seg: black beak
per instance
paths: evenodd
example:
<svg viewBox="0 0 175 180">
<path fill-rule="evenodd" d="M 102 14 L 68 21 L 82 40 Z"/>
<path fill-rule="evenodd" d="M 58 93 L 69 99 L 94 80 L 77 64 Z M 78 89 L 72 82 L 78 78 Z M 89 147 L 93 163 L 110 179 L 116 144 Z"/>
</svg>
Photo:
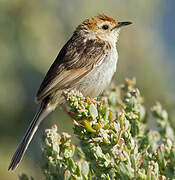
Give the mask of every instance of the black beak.
<svg viewBox="0 0 175 180">
<path fill-rule="evenodd" d="M 126 26 L 132 24 L 132 22 L 117 22 L 119 23 L 110 30 L 112 30 L 116 28 L 121 28 L 119 27 Z"/>
</svg>

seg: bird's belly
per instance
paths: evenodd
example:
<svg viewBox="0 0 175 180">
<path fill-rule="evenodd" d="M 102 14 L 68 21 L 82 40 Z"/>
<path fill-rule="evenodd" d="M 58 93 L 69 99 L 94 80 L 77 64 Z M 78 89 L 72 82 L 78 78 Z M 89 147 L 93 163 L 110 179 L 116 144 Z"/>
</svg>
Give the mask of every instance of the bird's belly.
<svg viewBox="0 0 175 180">
<path fill-rule="evenodd" d="M 113 53 L 112 53 L 105 58 L 104 61 L 91 72 L 79 82 L 78 86 L 77 90 L 78 89 L 86 96 L 95 97 L 99 95 L 106 87 L 108 87 L 114 74 L 116 70 L 117 61 L 118 57 L 117 51 Z"/>
</svg>

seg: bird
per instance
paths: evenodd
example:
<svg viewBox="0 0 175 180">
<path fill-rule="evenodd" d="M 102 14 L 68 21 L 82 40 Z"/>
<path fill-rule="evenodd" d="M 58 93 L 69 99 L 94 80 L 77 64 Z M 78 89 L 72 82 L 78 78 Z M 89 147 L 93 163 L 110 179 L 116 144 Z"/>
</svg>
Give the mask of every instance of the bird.
<svg viewBox="0 0 175 180">
<path fill-rule="evenodd" d="M 88 96 L 92 98 L 97 96 L 102 93 L 105 88 L 108 87 L 115 72 L 117 68 L 118 54 L 116 44 L 118 40 L 121 27 L 123 27 L 132 24 L 130 21 L 120 22 L 104 14 L 99 14 L 93 17 L 86 18 L 81 24 L 77 26 L 71 37 L 63 47 L 58 54 L 55 60 L 46 74 L 45 78 L 41 84 L 36 96 L 36 101 L 40 106 L 24 135 L 15 152 L 9 165 L 8 170 L 12 170 L 16 169 L 23 157 L 30 143 L 42 120 L 49 114 L 56 109 L 57 106 L 65 105 L 65 99 L 63 93 L 66 90 L 76 89 L 81 92 L 84 96 Z"/>
</svg>

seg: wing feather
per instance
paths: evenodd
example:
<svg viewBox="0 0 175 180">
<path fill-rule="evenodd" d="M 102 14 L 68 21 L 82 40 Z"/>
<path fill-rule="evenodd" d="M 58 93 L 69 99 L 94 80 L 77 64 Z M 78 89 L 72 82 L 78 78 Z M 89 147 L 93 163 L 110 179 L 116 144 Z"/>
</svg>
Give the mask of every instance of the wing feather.
<svg viewBox="0 0 175 180">
<path fill-rule="evenodd" d="M 88 40 L 84 41 L 84 38 L 80 35 L 75 32 L 71 38 L 65 45 L 61 50 L 56 59 L 50 68 L 45 77 L 39 89 L 36 97 L 36 101 L 38 102 L 42 100 L 46 97 L 53 93 L 54 91 L 64 89 L 70 88 L 82 78 L 88 74 L 90 72 L 104 59 L 105 55 L 104 48 L 105 44 L 104 41 L 96 40 L 98 39 Z"/>
</svg>

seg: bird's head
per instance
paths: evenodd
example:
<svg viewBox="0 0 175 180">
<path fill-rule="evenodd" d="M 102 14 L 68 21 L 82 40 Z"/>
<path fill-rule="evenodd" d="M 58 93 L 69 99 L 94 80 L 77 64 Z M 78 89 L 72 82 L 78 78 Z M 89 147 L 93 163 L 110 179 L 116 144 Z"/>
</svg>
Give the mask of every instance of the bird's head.
<svg viewBox="0 0 175 180">
<path fill-rule="evenodd" d="M 90 37 L 88 38 L 98 38 L 102 40 L 116 43 L 119 35 L 120 29 L 121 27 L 126 26 L 132 24 L 131 22 L 119 22 L 115 20 L 114 19 L 109 17 L 104 14 L 100 14 L 94 17 L 85 19 L 82 24 L 79 25 L 77 29 L 80 30 L 85 31 Z"/>
</svg>

